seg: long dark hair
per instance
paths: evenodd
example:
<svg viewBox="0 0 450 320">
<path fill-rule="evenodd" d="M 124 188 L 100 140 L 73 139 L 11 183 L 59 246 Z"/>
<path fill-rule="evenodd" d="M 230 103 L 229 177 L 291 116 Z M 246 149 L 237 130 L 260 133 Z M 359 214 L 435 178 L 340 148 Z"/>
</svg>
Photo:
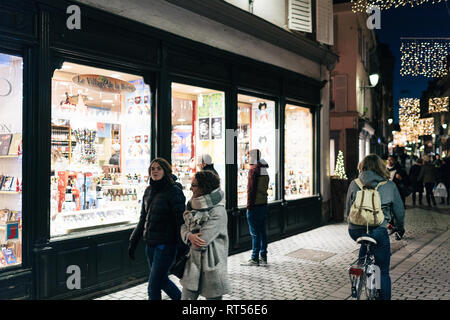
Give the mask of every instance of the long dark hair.
<svg viewBox="0 0 450 320">
<path fill-rule="evenodd" d="M 161 166 L 164 171 L 164 175 L 163 179 L 172 184 L 174 183 L 174 181 L 172 177 L 172 168 L 169 162 L 163 158 L 154 158 L 156 159 L 152 160 L 148 169 L 150 180 L 151 178 L 151 168 L 152 164 L 156 162 Z"/>
</svg>

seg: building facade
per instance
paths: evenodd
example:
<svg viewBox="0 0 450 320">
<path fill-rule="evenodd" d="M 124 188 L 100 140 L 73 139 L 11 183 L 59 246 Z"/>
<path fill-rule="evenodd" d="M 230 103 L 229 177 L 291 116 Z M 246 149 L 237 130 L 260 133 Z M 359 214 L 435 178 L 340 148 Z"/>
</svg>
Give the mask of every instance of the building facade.
<svg viewBox="0 0 450 320">
<path fill-rule="evenodd" d="M 376 53 L 377 43 L 374 30 L 368 29 L 366 24 L 367 14 L 353 13 L 351 9 L 351 2 L 334 4 L 334 30 L 335 42 L 334 49 L 340 60 L 332 72 L 332 108 L 330 112 L 330 134 L 331 144 L 334 148 L 334 154 L 337 155 L 338 150 L 342 150 L 344 154 L 346 172 L 349 179 L 357 175 L 357 165 L 362 158 L 368 154 L 375 151 L 373 146 L 376 140 L 374 127 L 375 113 L 379 105 L 379 101 L 376 97 L 376 92 L 370 87 L 369 74 L 378 73 L 378 66 Z"/>
<path fill-rule="evenodd" d="M 144 281 L 148 272 L 142 242 L 133 263 L 127 256 L 128 239 L 139 216 L 142 193 L 148 183 L 148 167 L 151 159 L 159 156 L 169 159 L 188 199 L 190 179 L 197 169 L 199 154 L 210 153 L 221 178 L 226 197 L 229 224 L 230 254 L 251 248 L 251 240 L 245 217 L 245 193 L 248 162 L 246 150 L 259 147 L 271 167 L 270 174 L 268 230 L 270 241 L 320 226 L 329 216 L 328 149 L 329 77 L 337 58 L 326 45 L 316 40 L 317 31 L 290 31 L 224 1 L 208 1 L 207 5 L 200 1 L 110 1 L 90 0 L 80 1 L 26 0 L 0 4 L 0 126 L 1 130 L 0 173 L 2 181 L 0 192 L 0 228 L 2 257 L 0 268 L 0 298 L 62 299 L 89 295 L 120 284 Z M 312 0 L 287 3 L 285 10 L 300 2 L 308 4 L 311 29 L 321 12 Z"/>
</svg>

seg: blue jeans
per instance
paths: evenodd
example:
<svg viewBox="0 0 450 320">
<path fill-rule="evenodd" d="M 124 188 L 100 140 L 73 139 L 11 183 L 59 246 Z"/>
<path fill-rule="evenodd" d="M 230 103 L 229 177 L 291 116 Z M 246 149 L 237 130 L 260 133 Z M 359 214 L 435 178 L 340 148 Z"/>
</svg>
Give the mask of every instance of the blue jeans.
<svg viewBox="0 0 450 320">
<path fill-rule="evenodd" d="M 374 255 L 375 261 L 375 265 L 379 266 L 381 273 L 380 277 L 381 285 L 380 300 L 391 300 L 391 281 L 389 273 L 391 252 L 390 245 L 390 241 L 388 233 L 386 227 L 378 227 L 371 230 L 369 228 L 369 232 L 367 235 L 366 229 L 349 229 L 349 233 L 351 238 L 356 241 L 359 237 L 368 235 L 373 238 L 377 241 L 377 245 L 371 247 L 371 250 Z M 366 246 L 361 246 L 359 253 L 359 258 L 365 256 L 366 252 Z"/>
<path fill-rule="evenodd" d="M 146 252 L 150 273 L 148 283 L 148 294 L 149 300 L 161 300 L 161 289 L 173 300 L 181 300 L 181 292 L 175 284 L 169 279 L 168 274 L 169 269 L 174 262 L 176 255 L 177 249 L 175 244 L 171 245 L 165 244 L 166 245 L 152 246 L 146 245 Z"/>
<path fill-rule="evenodd" d="M 247 215 L 246 213 L 250 233 L 252 238 L 252 254 L 251 259 L 259 262 L 259 253 L 262 259 L 267 260 L 267 244 L 266 221 L 268 210 L 267 205 L 258 205 L 247 211 Z"/>
</svg>

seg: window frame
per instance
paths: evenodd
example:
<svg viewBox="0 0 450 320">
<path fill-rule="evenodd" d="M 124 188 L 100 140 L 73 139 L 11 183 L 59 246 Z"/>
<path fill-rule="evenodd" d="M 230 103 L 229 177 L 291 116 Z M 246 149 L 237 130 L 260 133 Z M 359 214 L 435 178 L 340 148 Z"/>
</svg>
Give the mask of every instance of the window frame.
<svg viewBox="0 0 450 320">
<path fill-rule="evenodd" d="M 47 140 L 46 145 L 48 152 L 48 158 L 45 159 L 49 169 L 46 178 L 46 185 L 48 189 L 46 196 L 45 206 L 47 209 L 45 212 L 46 219 L 45 234 L 46 242 L 51 243 L 58 243 L 73 239 L 78 239 L 95 236 L 100 236 L 126 230 L 133 230 L 139 221 L 130 223 L 100 227 L 94 227 L 84 230 L 66 234 L 53 236 L 51 234 L 51 174 L 50 170 L 51 166 L 51 159 L 50 155 L 51 147 L 51 137 L 52 107 L 51 103 L 53 86 L 52 81 L 55 71 L 60 70 L 65 62 L 76 64 L 83 66 L 107 70 L 107 71 L 124 73 L 136 76 L 141 78 L 145 85 L 149 86 L 150 100 L 150 125 L 149 130 L 150 134 L 149 138 L 150 148 L 150 161 L 155 157 L 157 138 L 155 133 L 156 123 L 156 115 L 158 84 L 156 80 L 156 70 L 149 69 L 138 65 L 128 65 L 124 67 L 124 64 L 119 61 L 107 59 L 99 60 L 99 57 L 90 57 L 81 56 L 74 52 L 66 52 L 64 53 L 55 51 L 51 56 L 51 62 L 46 79 L 48 80 L 48 106 L 45 119 L 47 124 L 46 131 Z"/>
<path fill-rule="evenodd" d="M 285 150 L 286 143 L 285 138 L 286 134 L 285 130 L 286 112 L 286 107 L 290 105 L 301 108 L 308 109 L 311 115 L 312 135 L 311 137 L 312 141 L 311 151 L 312 151 L 311 159 L 312 163 L 311 169 L 312 173 L 311 180 L 311 194 L 307 196 L 301 197 L 294 199 L 286 199 L 285 194 L 285 158 L 283 152 L 282 159 L 282 172 L 280 176 L 282 176 L 282 196 L 283 202 L 290 202 L 301 201 L 309 198 L 313 198 L 320 194 L 320 172 L 317 172 L 317 169 L 320 165 L 317 160 L 320 159 L 319 140 L 318 142 L 320 129 L 319 122 L 319 109 L 315 106 L 308 103 L 297 100 L 296 99 L 286 98 L 282 112 L 283 125 L 282 123 L 283 145 L 283 150 Z"/>
<path fill-rule="evenodd" d="M 275 199 L 267 203 L 270 204 L 278 203 L 283 200 L 282 195 L 282 189 L 281 191 L 282 184 L 280 170 L 281 143 L 280 136 L 281 138 L 280 118 L 280 114 L 281 98 L 276 95 L 271 95 L 260 91 L 242 88 L 238 88 L 236 96 L 236 111 L 235 115 L 236 121 L 236 128 L 233 130 L 238 130 L 238 100 L 239 95 L 243 95 L 250 96 L 261 99 L 273 101 L 274 103 L 275 141 L 275 159 L 276 163 L 275 172 L 275 189 L 274 191 Z M 238 209 L 242 209 L 246 207 L 243 205 L 239 206 L 238 201 L 238 178 L 236 174 L 235 180 L 236 188 L 234 192 L 236 196 L 236 205 Z M 236 137 L 236 148 L 238 140 Z M 236 162 L 238 155 L 236 152 Z M 236 167 L 239 164 L 235 163 Z M 237 174 L 239 169 L 237 167 Z M 237 147 L 236 150 L 238 152 Z"/>
</svg>

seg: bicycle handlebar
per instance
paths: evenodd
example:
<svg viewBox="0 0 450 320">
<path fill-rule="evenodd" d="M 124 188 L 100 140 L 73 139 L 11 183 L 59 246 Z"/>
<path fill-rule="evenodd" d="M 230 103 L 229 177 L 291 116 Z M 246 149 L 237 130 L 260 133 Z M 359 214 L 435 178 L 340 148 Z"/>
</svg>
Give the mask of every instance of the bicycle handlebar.
<svg viewBox="0 0 450 320">
<path fill-rule="evenodd" d="M 393 234 L 395 235 L 395 239 L 398 241 L 402 239 L 404 234 L 404 231 L 402 232 L 395 227 L 392 223 L 389 223 L 387 227 L 389 236 Z"/>
</svg>

